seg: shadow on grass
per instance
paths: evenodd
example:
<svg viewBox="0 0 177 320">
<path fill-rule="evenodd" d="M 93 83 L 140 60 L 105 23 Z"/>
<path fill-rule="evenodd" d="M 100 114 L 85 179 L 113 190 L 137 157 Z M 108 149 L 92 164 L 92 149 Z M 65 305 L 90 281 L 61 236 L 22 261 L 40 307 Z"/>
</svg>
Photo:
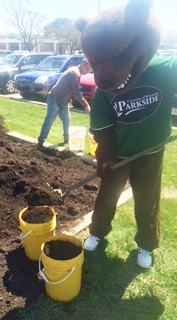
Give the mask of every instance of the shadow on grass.
<svg viewBox="0 0 177 320">
<path fill-rule="evenodd" d="M 26 302 L 25 309 L 19 308 L 11 311 L 1 320 L 25 319 L 25 315 L 32 313 L 32 320 L 46 319 L 45 320 L 61 319 L 80 320 L 82 319 L 87 320 L 132 320 L 136 319 L 141 320 L 157 320 L 163 312 L 163 307 L 159 299 L 152 294 L 139 294 L 140 297 L 136 298 L 138 292 L 133 296 L 125 294 L 126 290 L 132 282 L 134 278 L 143 272 L 149 272 L 141 268 L 136 263 L 137 250 L 131 251 L 126 261 L 119 258 L 115 255 L 110 257 L 106 252 L 107 240 L 101 242 L 99 248 L 94 252 L 85 252 L 85 259 L 82 272 L 82 284 L 81 291 L 77 298 L 71 301 L 66 303 L 54 301 L 44 294 L 36 306 L 33 303 L 45 289 L 38 280 L 36 275 L 38 270 L 36 263 L 26 260 L 23 264 L 23 277 L 18 278 L 17 266 L 21 261 L 13 263 L 12 258 L 19 260 L 19 254 L 21 257 L 22 251 L 11 252 L 7 257 L 9 272 L 5 275 L 4 280 L 7 290 L 12 292 L 12 294 L 21 296 L 26 298 Z M 21 310 L 20 319 L 18 311 Z M 28 276 L 26 273 L 28 269 Z M 11 274 L 13 276 L 10 280 Z"/>
<path fill-rule="evenodd" d="M 9 292 L 13 295 L 25 298 L 25 308 L 29 306 L 36 301 L 40 294 L 43 293 L 44 287 L 43 281 L 39 281 L 37 276 L 38 270 L 38 262 L 30 260 L 25 255 L 23 247 L 19 247 L 19 248 L 11 251 L 7 254 L 6 258 L 7 262 L 8 270 L 3 278 L 4 287 L 5 285 L 7 292 Z M 17 311 L 14 309 L 8 314 L 1 319 L 17 319 L 15 316 Z"/>
<path fill-rule="evenodd" d="M 126 261 L 115 255 L 111 257 L 106 253 L 107 241 L 106 239 L 99 245 L 99 249 L 92 253 L 86 252 L 85 255 L 85 262 L 83 268 L 83 274 L 81 295 L 77 298 L 82 300 L 90 306 L 92 303 L 92 307 L 88 311 L 90 317 L 84 319 L 92 319 L 96 320 L 100 319 L 109 320 L 115 320 L 119 319 L 124 320 L 134 319 L 143 320 L 154 320 L 159 319 L 159 317 L 163 312 L 163 307 L 159 299 L 152 294 L 144 295 L 146 294 L 139 294 L 140 298 L 136 298 L 137 294 L 137 288 L 135 288 L 134 296 L 129 295 L 126 290 L 132 283 L 133 279 L 140 274 L 148 272 L 148 270 L 140 267 L 136 264 L 137 254 L 137 250 L 132 250 L 129 255 Z M 80 311 L 82 310 L 81 305 L 78 304 Z M 75 320 L 80 318 L 74 317 Z M 138 289 L 141 291 L 142 287 Z M 132 288 L 130 292 L 134 291 Z M 91 313 L 93 309 L 95 312 Z"/>
</svg>

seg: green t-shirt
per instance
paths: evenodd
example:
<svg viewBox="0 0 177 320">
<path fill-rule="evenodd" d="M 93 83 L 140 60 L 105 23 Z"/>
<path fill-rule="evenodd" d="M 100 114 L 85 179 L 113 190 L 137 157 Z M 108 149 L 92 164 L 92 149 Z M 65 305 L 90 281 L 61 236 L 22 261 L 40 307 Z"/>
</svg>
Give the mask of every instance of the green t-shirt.
<svg viewBox="0 0 177 320">
<path fill-rule="evenodd" d="M 90 122 L 90 128 L 93 130 L 101 130 L 109 127 L 114 126 L 117 144 L 117 156 L 121 158 L 127 157 L 137 153 L 166 140 L 171 134 L 171 111 L 173 103 L 174 95 L 177 91 L 177 58 L 169 57 L 155 56 L 151 61 L 134 88 L 127 93 L 122 95 L 117 95 L 97 89 L 91 105 Z"/>
</svg>

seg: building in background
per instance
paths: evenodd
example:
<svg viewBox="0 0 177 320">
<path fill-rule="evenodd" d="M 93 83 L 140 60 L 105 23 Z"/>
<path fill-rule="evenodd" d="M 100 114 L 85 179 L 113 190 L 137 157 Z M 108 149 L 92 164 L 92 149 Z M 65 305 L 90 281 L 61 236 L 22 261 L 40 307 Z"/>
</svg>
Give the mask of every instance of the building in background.
<svg viewBox="0 0 177 320">
<path fill-rule="evenodd" d="M 69 54 L 71 53 L 69 47 L 66 43 L 62 43 L 58 40 L 45 38 L 41 41 L 43 42 L 38 43 L 33 51 L 42 52 L 51 52 L 61 54 L 67 53 Z M 25 44 L 21 41 L 17 39 L 14 35 L 2 35 L 4 36 L 0 36 L 0 50 L 6 50 L 13 51 L 22 50 L 26 50 Z M 176 31 L 173 35 L 173 33 L 166 34 L 164 38 L 160 49 L 164 50 L 167 49 L 176 49 L 177 51 L 177 36 Z"/>
<path fill-rule="evenodd" d="M 51 52 L 61 54 L 66 53 L 70 53 L 69 51 L 69 47 L 68 45 L 57 40 L 51 39 L 45 39 L 40 43 L 38 43 L 33 51 L 42 52 Z M 6 35 L 8 36 L 2 35 L 4 36 L 0 36 L 0 50 L 4 50 L 15 51 L 19 50 L 20 51 L 26 50 L 25 44 L 16 38 L 12 35 Z"/>
</svg>

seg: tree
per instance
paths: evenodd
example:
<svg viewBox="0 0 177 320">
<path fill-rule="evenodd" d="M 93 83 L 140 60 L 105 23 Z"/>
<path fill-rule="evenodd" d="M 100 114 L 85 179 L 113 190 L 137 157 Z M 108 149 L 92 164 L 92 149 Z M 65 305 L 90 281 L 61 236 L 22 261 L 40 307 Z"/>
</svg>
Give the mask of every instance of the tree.
<svg viewBox="0 0 177 320">
<path fill-rule="evenodd" d="M 71 52 L 73 52 L 75 50 L 80 48 L 80 32 L 76 30 L 73 21 L 66 18 L 59 18 L 57 19 L 56 19 L 45 27 L 44 29 L 45 31 L 45 36 L 54 38 L 58 40 L 62 44 L 67 44 L 69 47 Z"/>
<path fill-rule="evenodd" d="M 32 51 L 38 43 L 42 40 L 44 33 L 44 27 L 46 23 L 47 19 L 46 15 L 42 15 L 38 12 L 30 9 L 29 5 L 31 5 L 31 1 L 29 0 L 6 0 L 6 9 L 8 12 L 11 19 L 10 21 L 13 26 L 17 31 L 18 33 L 16 36 L 16 38 L 24 42 L 25 46 L 27 50 Z"/>
</svg>

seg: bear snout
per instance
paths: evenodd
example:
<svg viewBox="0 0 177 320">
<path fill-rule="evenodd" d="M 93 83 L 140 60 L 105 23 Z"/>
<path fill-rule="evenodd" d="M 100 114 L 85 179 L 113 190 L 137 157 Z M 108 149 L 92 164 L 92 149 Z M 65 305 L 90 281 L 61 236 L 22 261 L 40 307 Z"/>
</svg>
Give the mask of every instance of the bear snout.
<svg viewBox="0 0 177 320">
<path fill-rule="evenodd" d="M 107 78 L 106 74 L 104 77 L 95 76 L 95 80 L 96 84 L 101 90 L 106 90 L 104 91 L 111 90 L 113 87 L 114 89 L 116 85 L 116 81 L 114 77 L 114 79 Z"/>
</svg>

